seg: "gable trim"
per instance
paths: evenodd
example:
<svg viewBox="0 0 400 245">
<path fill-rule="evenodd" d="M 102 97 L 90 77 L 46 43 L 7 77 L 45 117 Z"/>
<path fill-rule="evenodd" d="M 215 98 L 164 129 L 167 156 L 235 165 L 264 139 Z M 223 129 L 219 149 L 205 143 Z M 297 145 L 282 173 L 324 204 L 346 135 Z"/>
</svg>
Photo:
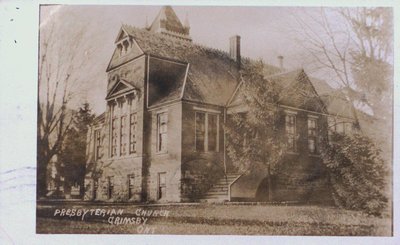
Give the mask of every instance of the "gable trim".
<svg viewBox="0 0 400 245">
<path fill-rule="evenodd" d="M 130 37 L 131 36 L 123 27 L 122 25 L 121 27 L 116 38 L 114 42 L 114 44 L 118 43 L 120 41 L 120 37 L 123 32 L 127 37 Z"/>
<path fill-rule="evenodd" d="M 228 101 L 226 105 L 228 107 L 229 107 L 235 97 L 235 96 L 238 92 L 238 91 L 242 85 L 243 83 L 243 79 L 241 79 L 241 80 L 235 89 L 232 95 Z"/>
<path fill-rule="evenodd" d="M 132 85 L 122 79 L 121 79 L 112 87 L 110 91 L 107 95 L 105 99 L 108 100 L 114 97 L 118 96 L 118 94 L 114 94 L 115 91 L 117 87 L 121 84 L 125 85 L 128 88 L 123 90 L 124 92 L 122 93 L 137 91 L 138 89 Z"/>
<path fill-rule="evenodd" d="M 183 98 L 185 89 L 186 87 L 186 82 L 188 77 L 188 73 L 190 65 L 190 63 L 188 63 L 187 66 L 185 75 L 184 79 L 184 83 L 183 84 L 181 93 L 180 98 L 181 99 Z"/>
<path fill-rule="evenodd" d="M 313 91 L 318 99 L 317 99 L 320 104 L 322 105 L 322 109 L 324 112 L 328 112 L 325 104 L 322 100 L 320 96 L 316 90 L 313 84 L 304 70 L 303 68 L 299 74 L 300 75 L 306 76 L 305 77 L 306 79 L 309 84 L 310 84 Z"/>
<path fill-rule="evenodd" d="M 120 67 L 130 62 L 132 62 L 144 56 L 146 54 L 142 54 L 140 55 L 135 57 L 129 60 L 118 65 L 111 68 L 110 67 L 111 59 L 110 59 L 108 67 L 106 71 L 107 72 L 111 71 Z"/>
</svg>

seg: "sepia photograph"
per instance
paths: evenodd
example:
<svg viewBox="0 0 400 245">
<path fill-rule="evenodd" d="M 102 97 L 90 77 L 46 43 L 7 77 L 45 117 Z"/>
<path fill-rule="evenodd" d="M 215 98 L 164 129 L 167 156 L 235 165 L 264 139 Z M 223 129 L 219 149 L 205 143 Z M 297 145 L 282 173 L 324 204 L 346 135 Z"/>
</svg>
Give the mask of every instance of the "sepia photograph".
<svg viewBox="0 0 400 245">
<path fill-rule="evenodd" d="M 67 5 L 41 4 L 39 8 L 36 164 L 36 234 L 134 234 L 300 236 L 393 236 L 393 158 L 394 16 L 392 7 L 370 6 L 334 7 L 278 6 L 92 5 Z"/>
</svg>

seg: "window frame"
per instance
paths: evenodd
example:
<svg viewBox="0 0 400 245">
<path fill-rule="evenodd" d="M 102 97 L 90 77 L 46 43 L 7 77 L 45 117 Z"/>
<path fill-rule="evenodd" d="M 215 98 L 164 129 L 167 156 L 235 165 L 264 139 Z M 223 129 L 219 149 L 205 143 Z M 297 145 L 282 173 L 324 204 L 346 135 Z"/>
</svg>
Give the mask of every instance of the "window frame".
<svg viewBox="0 0 400 245">
<path fill-rule="evenodd" d="M 129 121 L 130 119 L 129 128 L 129 154 L 135 154 L 137 151 L 137 129 L 137 112 L 132 112 L 131 114 L 130 112 L 130 116 Z M 134 129 L 132 128 L 133 126 L 134 128 Z"/>
<path fill-rule="evenodd" d="M 110 199 L 113 197 L 114 187 L 114 176 L 107 176 L 107 198 Z"/>
<path fill-rule="evenodd" d="M 158 172 L 157 177 L 157 200 L 159 200 L 164 197 L 166 196 L 167 190 L 167 173 L 165 172 Z M 161 184 L 161 176 L 163 175 L 165 183 L 163 184 Z M 165 191 L 162 191 L 162 189 L 163 187 Z"/>
<path fill-rule="evenodd" d="M 101 128 L 95 128 L 94 131 L 94 157 L 95 161 L 99 160 L 101 158 L 100 156 L 102 144 L 101 133 Z"/>
<path fill-rule="evenodd" d="M 161 112 L 157 112 L 157 128 L 156 149 L 156 153 L 167 153 L 168 151 L 168 111 L 159 111 Z M 165 132 L 161 132 L 162 121 L 161 123 L 162 116 L 166 117 L 163 119 L 165 128 Z M 164 138 L 164 140 L 161 139 Z M 164 135 L 165 137 L 162 136 Z"/>
<path fill-rule="evenodd" d="M 309 153 L 312 154 L 318 154 L 318 117 L 312 116 L 309 115 L 307 119 L 307 148 Z M 310 148 L 310 140 L 313 141 L 314 147 L 314 148 L 312 151 Z M 313 122 L 314 127 L 310 127 L 311 124 L 309 123 Z"/>
<path fill-rule="evenodd" d="M 297 153 L 297 142 L 296 138 L 297 130 L 297 113 L 287 112 L 285 115 L 285 132 L 287 139 L 288 152 Z M 289 123 L 288 117 L 289 118 L 291 118 L 289 117 L 293 117 L 293 122 L 291 126 Z M 293 133 L 289 133 L 289 126 L 293 127 Z M 289 143 L 290 139 L 293 141 L 291 145 Z M 289 147 L 290 146 L 290 149 Z"/>
<path fill-rule="evenodd" d="M 135 187 L 134 183 L 135 181 L 135 175 L 133 174 L 129 174 L 127 175 L 128 183 L 128 199 L 131 199 L 134 195 L 134 191 L 133 191 Z"/>
<path fill-rule="evenodd" d="M 127 151 L 126 146 L 127 146 L 126 127 L 127 125 L 126 121 L 127 116 L 124 114 L 120 116 L 119 139 L 119 156 L 123 156 L 127 155 Z"/>
<path fill-rule="evenodd" d="M 196 152 L 219 152 L 219 140 L 220 116 L 219 112 L 211 112 L 203 110 L 195 110 L 195 115 L 194 119 L 195 123 L 195 146 L 194 148 Z M 198 128 L 197 115 L 199 114 L 204 114 L 204 119 L 203 123 L 204 127 L 204 136 L 203 149 L 198 149 L 198 144 L 197 140 L 198 136 L 197 130 Z M 216 120 L 215 121 L 215 149 L 211 150 L 210 149 L 209 139 L 210 137 L 210 130 L 209 132 L 210 121 L 209 119 L 210 115 L 215 116 Z"/>
<path fill-rule="evenodd" d="M 111 120 L 111 135 L 110 154 L 111 158 L 119 156 L 118 155 L 118 140 L 119 142 L 118 135 L 118 118 L 113 116 Z"/>
</svg>

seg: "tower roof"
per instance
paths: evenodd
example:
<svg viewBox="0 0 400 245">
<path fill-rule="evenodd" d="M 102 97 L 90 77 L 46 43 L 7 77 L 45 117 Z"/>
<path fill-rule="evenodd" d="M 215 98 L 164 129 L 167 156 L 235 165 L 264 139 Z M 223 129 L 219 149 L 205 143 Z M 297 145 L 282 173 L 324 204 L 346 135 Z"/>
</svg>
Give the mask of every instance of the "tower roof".
<svg viewBox="0 0 400 245">
<path fill-rule="evenodd" d="M 189 33 L 189 26 L 184 26 L 174 11 L 171 6 L 163 6 L 151 25 L 148 29 L 151 32 L 157 32 L 181 38 L 190 40 Z"/>
</svg>

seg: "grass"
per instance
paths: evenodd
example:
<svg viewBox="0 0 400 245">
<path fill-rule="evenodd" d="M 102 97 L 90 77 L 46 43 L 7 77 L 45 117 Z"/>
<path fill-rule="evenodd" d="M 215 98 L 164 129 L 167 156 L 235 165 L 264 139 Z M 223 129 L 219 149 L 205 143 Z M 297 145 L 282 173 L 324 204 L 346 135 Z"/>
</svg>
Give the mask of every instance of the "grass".
<svg viewBox="0 0 400 245">
<path fill-rule="evenodd" d="M 66 217 L 56 219 L 52 216 L 56 208 L 98 208 L 93 205 L 74 205 L 73 203 L 54 206 L 38 205 L 37 222 L 37 233 L 113 233 L 134 234 L 143 233 L 166 234 L 224 234 L 247 235 L 294 235 L 377 236 L 391 236 L 391 219 L 387 217 L 380 218 L 376 217 L 370 217 L 362 213 L 330 207 L 310 206 L 278 206 L 256 205 L 252 206 L 246 205 L 218 205 L 214 204 L 154 206 L 148 207 L 129 205 L 113 205 L 99 208 L 122 208 L 124 212 L 124 217 L 135 217 L 135 211 L 139 208 L 149 210 L 161 209 L 169 211 L 169 217 L 150 217 L 145 228 L 142 226 L 130 224 L 122 225 L 111 225 L 107 223 L 107 217 L 88 217 L 83 220 Z"/>
</svg>

